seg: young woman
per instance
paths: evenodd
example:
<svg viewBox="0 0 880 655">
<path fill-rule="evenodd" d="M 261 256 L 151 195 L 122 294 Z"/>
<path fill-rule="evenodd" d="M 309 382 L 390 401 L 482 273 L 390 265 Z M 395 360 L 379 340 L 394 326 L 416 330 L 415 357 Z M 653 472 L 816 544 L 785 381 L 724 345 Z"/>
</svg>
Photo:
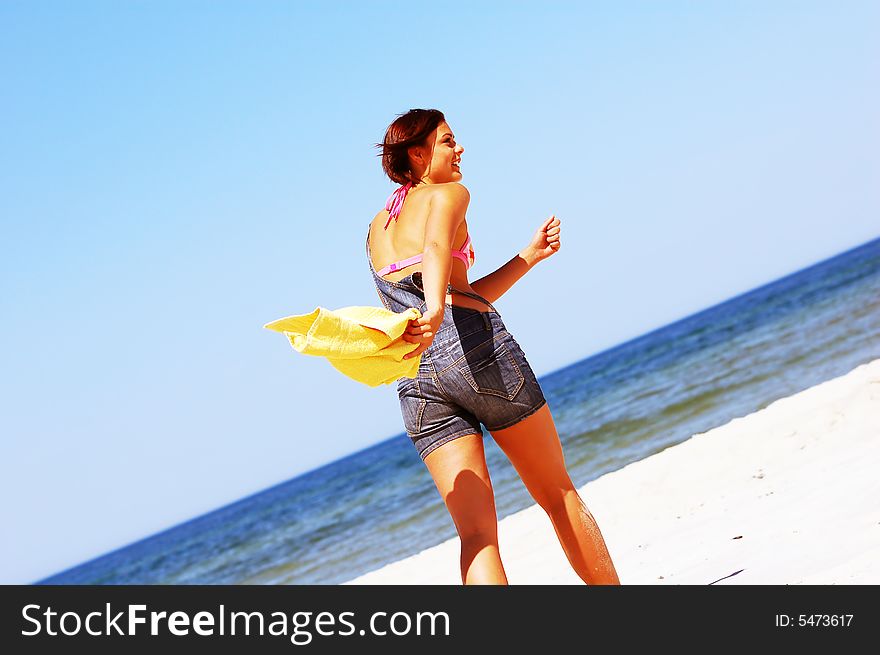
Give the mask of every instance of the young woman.
<svg viewBox="0 0 880 655">
<path fill-rule="evenodd" d="M 397 312 L 418 306 L 422 318 L 411 321 L 404 338 L 417 346 L 406 357 L 421 357 L 417 378 L 400 378 L 397 386 L 405 427 L 432 477 L 456 527 L 461 543 L 461 575 L 463 584 L 508 584 L 499 552 L 494 494 L 486 463 L 480 423 L 484 424 L 520 475 L 532 497 L 547 512 L 568 559 L 577 574 L 588 584 L 620 584 L 599 528 L 577 492 L 565 468 L 561 445 L 547 402 L 525 356 L 492 304 L 533 266 L 557 252 L 560 246 L 560 220 L 552 216 L 539 227 L 530 244 L 498 270 L 470 284 L 466 273 L 475 258 L 465 216 L 470 192 L 462 184 L 461 159 L 464 151 L 439 110 L 414 109 L 399 116 L 388 128 L 381 146 L 382 167 L 391 180 L 401 185 L 371 222 L 366 241 L 367 256 L 380 299 L 387 309 Z"/>
</svg>

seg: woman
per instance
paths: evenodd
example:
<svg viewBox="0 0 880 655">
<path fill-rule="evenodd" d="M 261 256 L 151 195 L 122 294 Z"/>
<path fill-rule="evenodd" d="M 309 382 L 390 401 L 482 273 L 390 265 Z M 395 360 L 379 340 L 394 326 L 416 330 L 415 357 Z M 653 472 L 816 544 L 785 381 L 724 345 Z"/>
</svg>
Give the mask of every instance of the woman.
<svg viewBox="0 0 880 655">
<path fill-rule="evenodd" d="M 365 249 L 380 298 L 387 309 L 397 312 L 417 306 L 423 315 L 410 323 L 404 339 L 418 345 L 406 357 L 421 357 L 417 378 L 400 378 L 397 386 L 405 427 L 430 473 L 456 527 L 461 543 L 461 575 L 463 584 L 508 584 L 499 553 L 494 495 L 486 463 L 480 423 L 484 424 L 520 475 L 533 498 L 547 512 L 572 567 L 587 584 L 620 584 L 599 528 L 575 488 L 565 468 L 561 445 L 548 405 L 525 356 L 492 304 L 532 267 L 560 248 L 560 220 L 552 216 L 541 225 L 529 245 L 499 269 L 469 285 L 466 272 L 475 259 L 465 217 L 470 192 L 460 183 L 462 148 L 440 111 L 415 109 L 399 116 L 387 129 L 382 147 L 382 166 L 391 180 L 401 185 L 371 222 Z"/>
</svg>

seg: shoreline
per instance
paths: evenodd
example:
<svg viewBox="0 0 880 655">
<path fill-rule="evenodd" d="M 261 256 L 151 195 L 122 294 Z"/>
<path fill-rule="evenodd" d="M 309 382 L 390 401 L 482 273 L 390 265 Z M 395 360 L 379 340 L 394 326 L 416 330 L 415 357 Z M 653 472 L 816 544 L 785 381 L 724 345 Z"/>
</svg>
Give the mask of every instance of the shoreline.
<svg viewBox="0 0 880 655">
<path fill-rule="evenodd" d="M 879 358 L 842 375 L 775 402 L 761 410 L 729 422 L 585 484 L 577 490 L 598 522 L 623 584 L 880 584 L 880 479 L 875 472 L 880 468 L 880 362 Z M 547 516 L 537 504 L 499 520 L 499 547 L 510 584 L 583 584 L 570 567 Z M 458 537 L 341 584 L 460 584 Z"/>
</svg>

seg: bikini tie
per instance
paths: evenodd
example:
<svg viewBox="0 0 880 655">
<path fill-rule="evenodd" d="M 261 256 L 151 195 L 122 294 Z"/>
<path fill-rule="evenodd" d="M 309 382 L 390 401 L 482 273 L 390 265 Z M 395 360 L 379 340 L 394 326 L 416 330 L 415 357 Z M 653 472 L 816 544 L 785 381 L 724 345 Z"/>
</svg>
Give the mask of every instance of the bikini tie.
<svg viewBox="0 0 880 655">
<path fill-rule="evenodd" d="M 403 203 L 408 191 L 413 187 L 412 181 L 400 187 L 391 194 L 386 203 L 385 208 L 389 213 L 389 217 L 384 227 L 386 230 L 392 219 L 393 218 L 396 222 L 402 208 Z"/>
</svg>

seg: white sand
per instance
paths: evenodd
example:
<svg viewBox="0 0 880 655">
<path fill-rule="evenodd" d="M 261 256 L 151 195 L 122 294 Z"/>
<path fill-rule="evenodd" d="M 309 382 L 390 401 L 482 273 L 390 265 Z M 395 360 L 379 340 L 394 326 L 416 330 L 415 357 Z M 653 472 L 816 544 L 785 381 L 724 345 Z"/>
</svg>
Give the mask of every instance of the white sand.
<svg viewBox="0 0 880 655">
<path fill-rule="evenodd" d="M 880 584 L 880 359 L 842 376 L 780 400 L 759 411 L 702 434 L 584 485 L 579 491 L 602 531 L 623 584 L 813 584 Z M 500 551 L 510 584 L 582 584 L 569 565 L 546 514 L 536 504 L 499 522 Z M 453 539 L 345 583 L 350 584 L 460 584 L 458 538 Z"/>
</svg>

